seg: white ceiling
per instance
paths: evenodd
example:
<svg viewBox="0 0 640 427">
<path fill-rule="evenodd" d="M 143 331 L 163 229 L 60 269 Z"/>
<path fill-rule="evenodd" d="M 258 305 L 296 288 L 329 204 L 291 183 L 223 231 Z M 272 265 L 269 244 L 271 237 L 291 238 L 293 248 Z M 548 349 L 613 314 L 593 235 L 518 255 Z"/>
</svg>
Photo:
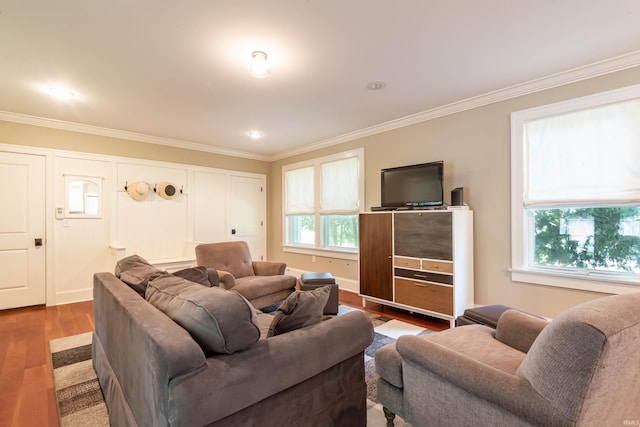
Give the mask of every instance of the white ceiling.
<svg viewBox="0 0 640 427">
<path fill-rule="evenodd" d="M 363 130 L 508 87 L 640 51 L 640 0 L 184 0 L 180 1 L 124 0 L 0 0 L 0 118 L 18 121 L 47 119 L 44 124 L 101 132 L 107 129 L 135 133 L 134 139 L 192 147 L 268 159 L 357 133 Z M 254 79 L 246 69 L 251 52 L 256 50 L 268 52 L 272 73 L 265 79 Z M 77 94 L 72 100 L 54 99 L 45 89 L 52 85 L 66 85 Z M 378 80 L 386 83 L 384 90 L 369 91 L 366 84 Z M 256 128 L 264 133 L 264 138 L 255 142 L 246 134 Z"/>
</svg>

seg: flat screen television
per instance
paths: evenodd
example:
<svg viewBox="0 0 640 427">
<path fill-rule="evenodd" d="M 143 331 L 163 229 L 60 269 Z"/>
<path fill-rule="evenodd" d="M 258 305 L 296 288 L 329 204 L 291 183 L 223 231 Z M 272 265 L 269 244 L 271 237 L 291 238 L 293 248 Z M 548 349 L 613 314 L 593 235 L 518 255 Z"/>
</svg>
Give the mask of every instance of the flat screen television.
<svg viewBox="0 0 640 427">
<path fill-rule="evenodd" d="M 382 207 L 388 208 L 407 207 L 422 207 L 439 206 L 443 205 L 443 161 L 436 161 L 427 163 L 398 167 L 381 169 L 381 201 Z"/>
</svg>

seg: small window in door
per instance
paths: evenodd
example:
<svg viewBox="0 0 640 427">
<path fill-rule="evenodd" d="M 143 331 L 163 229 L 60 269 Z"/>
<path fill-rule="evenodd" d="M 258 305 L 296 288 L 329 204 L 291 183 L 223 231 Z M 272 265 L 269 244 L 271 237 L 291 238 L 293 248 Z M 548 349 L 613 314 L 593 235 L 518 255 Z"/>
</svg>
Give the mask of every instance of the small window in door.
<svg viewBox="0 0 640 427">
<path fill-rule="evenodd" d="M 65 217 L 70 218 L 102 218 L 102 178 L 77 176 L 65 175 Z"/>
</svg>

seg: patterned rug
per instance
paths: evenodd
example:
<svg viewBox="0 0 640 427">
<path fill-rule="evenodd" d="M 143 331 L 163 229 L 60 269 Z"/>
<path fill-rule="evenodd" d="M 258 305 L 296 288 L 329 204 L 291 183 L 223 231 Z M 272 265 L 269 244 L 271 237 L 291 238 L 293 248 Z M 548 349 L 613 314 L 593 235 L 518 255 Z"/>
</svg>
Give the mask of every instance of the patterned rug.
<svg viewBox="0 0 640 427">
<path fill-rule="evenodd" d="M 375 369 L 375 364 L 374 355 L 377 350 L 385 345 L 395 342 L 400 335 L 424 335 L 433 332 L 421 327 L 398 320 L 389 318 L 373 313 L 365 312 L 371 321 L 374 327 L 374 340 L 370 346 L 365 351 L 365 376 L 368 390 L 367 397 L 370 402 L 377 403 L 376 388 L 376 384 L 379 377 Z M 358 309 L 340 305 L 338 315 Z M 397 422 L 396 425 L 401 425 Z"/>
<path fill-rule="evenodd" d="M 91 361 L 91 342 L 92 332 L 82 334 L 50 341 L 50 347 L 55 389 L 61 427 L 90 426 L 109 426 L 107 411 L 97 377 Z"/>
<path fill-rule="evenodd" d="M 107 411 L 97 377 L 91 361 L 91 346 L 92 332 L 82 334 L 50 341 L 50 347 L 56 396 L 61 427 L 92 426 L 109 426 Z M 371 313 L 366 313 L 374 326 L 375 335 L 373 343 L 365 350 L 365 371 L 368 393 L 367 427 L 382 427 L 386 425 L 381 405 L 377 403 L 376 392 L 376 383 L 378 376 L 375 371 L 374 354 L 377 349 L 396 340 L 398 336 L 406 334 L 421 335 L 432 332 L 426 329 L 400 321 Z M 338 315 L 358 309 L 340 305 Z M 398 427 L 410 426 L 397 416 L 394 425 Z"/>
</svg>

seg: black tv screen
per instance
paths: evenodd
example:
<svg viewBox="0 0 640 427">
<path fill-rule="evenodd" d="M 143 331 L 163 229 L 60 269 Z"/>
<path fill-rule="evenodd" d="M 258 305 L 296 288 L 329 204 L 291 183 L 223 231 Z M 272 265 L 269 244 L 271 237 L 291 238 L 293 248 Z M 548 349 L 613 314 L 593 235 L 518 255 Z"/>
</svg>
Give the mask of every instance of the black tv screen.
<svg viewBox="0 0 640 427">
<path fill-rule="evenodd" d="M 381 171 L 381 202 L 383 207 L 423 207 L 443 205 L 443 161 L 434 162 L 383 169 Z"/>
</svg>

